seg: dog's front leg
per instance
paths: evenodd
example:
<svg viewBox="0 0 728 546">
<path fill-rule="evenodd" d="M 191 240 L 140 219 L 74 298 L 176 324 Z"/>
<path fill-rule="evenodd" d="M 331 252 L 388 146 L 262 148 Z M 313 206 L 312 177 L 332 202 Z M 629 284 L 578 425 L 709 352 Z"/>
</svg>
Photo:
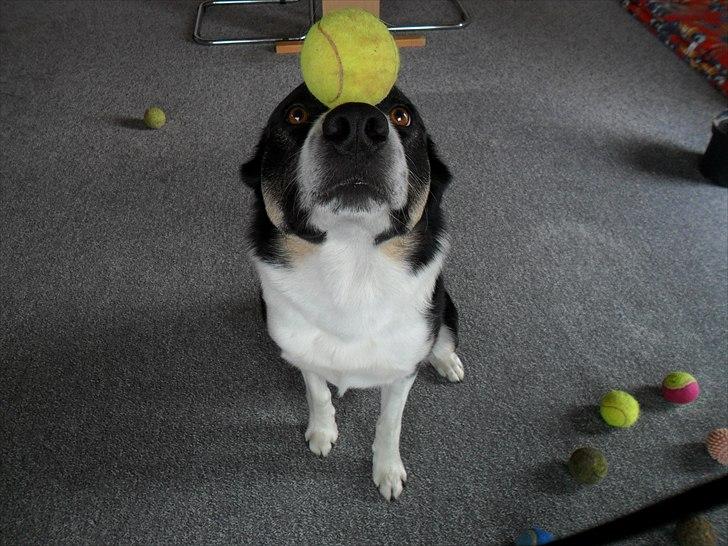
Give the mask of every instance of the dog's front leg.
<svg viewBox="0 0 728 546">
<path fill-rule="evenodd" d="M 302 371 L 306 387 L 306 394 L 309 410 L 309 420 L 307 429 L 304 437 L 308 441 L 310 450 L 316 455 L 327 456 L 338 437 L 338 431 L 335 419 L 335 409 L 331 401 L 331 394 L 325 379 L 315 373 L 307 371 Z"/>
<path fill-rule="evenodd" d="M 403 410 L 411 387 L 416 377 L 416 373 L 381 387 L 381 402 L 380 415 L 377 422 L 374 442 L 372 447 L 373 453 L 373 480 L 382 495 L 388 500 L 398 498 L 402 491 L 403 485 L 407 478 L 406 472 L 400 457 L 399 446 Z"/>
</svg>

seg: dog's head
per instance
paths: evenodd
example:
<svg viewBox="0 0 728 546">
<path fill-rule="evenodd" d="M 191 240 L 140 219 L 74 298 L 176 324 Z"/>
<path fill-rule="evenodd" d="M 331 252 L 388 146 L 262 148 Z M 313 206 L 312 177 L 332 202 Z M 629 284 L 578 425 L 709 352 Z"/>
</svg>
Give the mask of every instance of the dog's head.
<svg viewBox="0 0 728 546">
<path fill-rule="evenodd" d="M 243 180 L 255 190 L 271 223 L 279 230 L 312 241 L 324 239 L 327 233 L 353 225 L 364 229 L 376 238 L 403 233 L 413 228 L 420 219 L 429 199 L 438 199 L 449 179 L 447 168 L 438 159 L 420 116 L 412 103 L 395 87 L 383 101 L 375 106 L 359 103 L 347 103 L 329 110 L 310 93 L 304 85 L 300 85 L 277 106 L 271 115 L 261 137 L 255 155 L 242 169 Z"/>
</svg>

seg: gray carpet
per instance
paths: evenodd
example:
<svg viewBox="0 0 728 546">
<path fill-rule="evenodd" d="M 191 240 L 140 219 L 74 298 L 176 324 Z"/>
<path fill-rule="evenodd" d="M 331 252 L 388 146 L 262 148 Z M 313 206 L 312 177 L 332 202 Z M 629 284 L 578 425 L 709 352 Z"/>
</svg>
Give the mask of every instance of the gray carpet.
<svg viewBox="0 0 728 546">
<path fill-rule="evenodd" d="M 467 2 L 475 22 L 464 32 L 430 34 L 428 48 L 404 51 L 400 86 L 415 100 L 456 179 L 445 201 L 455 240 L 447 271 L 450 290 L 461 311 L 466 382 L 450 386 L 428 369 L 416 381 L 404 415 L 402 455 L 411 479 L 398 503 L 382 501 L 370 480 L 370 452 L 378 399 L 375 391 L 351 391 L 335 401 L 341 438 L 327 459 L 314 458 L 303 441 L 307 407 L 299 372 L 286 366 L 262 330 L 253 271 L 246 260 L 244 234 L 250 197 L 237 175 L 272 107 L 299 82 L 296 57 L 274 56 L 269 47 L 204 48 L 189 41 L 196 2 L 3 2 L 0 6 L 0 230 L 0 360 L 0 543 L 375 543 L 504 544 L 531 522 L 563 535 L 599 523 L 726 472 L 706 456 L 701 442 L 710 429 L 728 423 L 728 232 L 727 191 L 703 182 L 694 165 L 708 141 L 710 119 L 727 106 L 724 98 L 613 2 Z M 250 18 L 216 13 L 207 33 L 266 30 L 288 16 L 291 32 L 306 22 L 301 6 L 255 8 Z M 643 404 L 643 417 L 632 430 L 606 430 L 593 405 L 610 387 L 631 390 Z M 564 471 L 563 460 L 580 444 L 602 448 L 611 463 L 610 477 L 595 487 L 576 487 Z M 691 407 L 667 407 L 655 388 L 670 369 L 691 369 L 705 392 Z M 435 18 L 442 2 L 386 2 L 384 17 L 402 21 L 412 9 L 421 20 Z M 166 108 L 170 123 L 160 131 L 142 130 L 138 117 L 152 103 Z M 624 544 L 671 544 L 669 527 Z M 726 509 L 710 515 L 723 537 L 728 536 Z"/>
</svg>

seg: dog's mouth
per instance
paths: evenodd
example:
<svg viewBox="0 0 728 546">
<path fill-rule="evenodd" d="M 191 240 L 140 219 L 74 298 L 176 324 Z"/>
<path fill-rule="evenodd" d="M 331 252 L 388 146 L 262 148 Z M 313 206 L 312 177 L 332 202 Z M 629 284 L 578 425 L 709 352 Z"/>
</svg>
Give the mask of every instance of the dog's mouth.
<svg viewBox="0 0 728 546">
<path fill-rule="evenodd" d="M 346 208 L 361 209 L 371 203 L 386 203 L 387 197 L 380 184 L 376 184 L 367 179 L 363 174 L 357 174 L 339 180 L 320 189 L 316 193 L 317 200 L 323 204 L 327 204 L 335 202 L 341 207 Z"/>
</svg>

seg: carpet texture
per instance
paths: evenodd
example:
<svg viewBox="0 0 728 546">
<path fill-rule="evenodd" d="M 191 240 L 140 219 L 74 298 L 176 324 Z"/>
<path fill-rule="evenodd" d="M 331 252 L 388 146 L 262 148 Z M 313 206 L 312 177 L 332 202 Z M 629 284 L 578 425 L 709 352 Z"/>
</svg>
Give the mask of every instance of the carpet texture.
<svg viewBox="0 0 728 546">
<path fill-rule="evenodd" d="M 190 41 L 196 2 L 137 1 L 0 3 L 0 318 L 0 543 L 36 543 L 505 544 L 532 522 L 561 536 L 602 522 L 726 472 L 706 455 L 702 442 L 709 430 L 728 422 L 728 212 L 726 191 L 702 180 L 695 164 L 708 142 L 711 118 L 725 108 L 725 98 L 651 36 L 614 1 L 466 2 L 475 21 L 466 31 L 429 35 L 427 48 L 403 51 L 400 86 L 416 102 L 455 179 L 445 201 L 455 244 L 446 268 L 449 289 L 460 310 L 466 382 L 451 386 L 428 368 L 415 382 L 404 415 L 402 451 L 410 482 L 398 503 L 384 502 L 371 482 L 370 449 L 379 401 L 376 391 L 350 391 L 335 401 L 341 438 L 327 459 L 314 458 L 304 443 L 306 405 L 301 375 L 282 361 L 262 328 L 254 272 L 246 260 L 244 234 L 251 197 L 237 175 L 270 111 L 300 80 L 295 56 L 275 56 L 268 47 L 205 48 Z M 306 27 L 305 5 L 215 11 L 205 34 L 268 31 L 278 25 L 294 33 Z M 643 405 L 643 417 L 632 430 L 606 430 L 594 407 L 603 392 L 613 387 L 633 391 Z M 576 487 L 563 466 L 571 451 L 582 444 L 600 448 L 610 460 L 610 474 L 599 486 Z M 691 406 L 673 408 L 660 399 L 656 386 L 672 369 L 687 369 L 699 378 L 704 394 Z M 441 1 L 384 1 L 383 17 L 394 22 L 452 17 Z M 152 103 L 166 108 L 169 124 L 159 131 L 144 130 L 139 118 Z M 670 528 L 624 544 L 671 544 Z M 720 534 L 728 536 L 725 509 L 709 514 Z"/>
</svg>

